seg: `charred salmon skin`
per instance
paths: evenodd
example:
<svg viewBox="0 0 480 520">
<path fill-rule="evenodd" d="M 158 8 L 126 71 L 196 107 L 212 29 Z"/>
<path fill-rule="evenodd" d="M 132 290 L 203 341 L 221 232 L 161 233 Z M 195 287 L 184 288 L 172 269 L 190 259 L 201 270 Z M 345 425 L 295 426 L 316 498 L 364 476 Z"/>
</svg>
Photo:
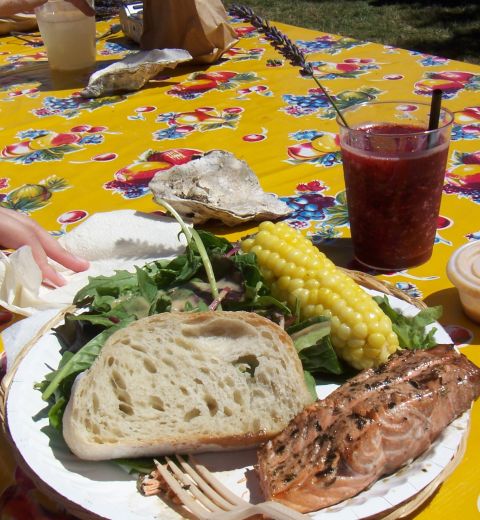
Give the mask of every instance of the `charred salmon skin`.
<svg viewBox="0 0 480 520">
<path fill-rule="evenodd" d="M 480 369 L 451 346 L 439 345 L 429 350 L 419 351 L 401 351 L 380 367 L 363 371 L 342 385 L 326 398 L 309 406 L 292 420 L 284 431 L 260 448 L 258 454 L 258 471 L 261 485 L 266 499 L 275 499 L 301 512 L 310 512 L 338 503 L 357 494 L 371 485 L 383 475 L 391 474 L 426 450 L 448 424 L 468 409 L 480 393 Z"/>
</svg>

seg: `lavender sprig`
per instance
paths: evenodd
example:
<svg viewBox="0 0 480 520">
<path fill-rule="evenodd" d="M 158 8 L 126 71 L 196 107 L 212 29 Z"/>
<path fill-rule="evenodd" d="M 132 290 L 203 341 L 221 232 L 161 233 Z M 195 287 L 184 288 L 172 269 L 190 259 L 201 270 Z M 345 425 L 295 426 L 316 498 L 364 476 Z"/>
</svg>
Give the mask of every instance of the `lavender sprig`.
<svg viewBox="0 0 480 520">
<path fill-rule="evenodd" d="M 252 9 L 246 6 L 234 4 L 229 9 L 230 14 L 248 21 L 266 36 L 272 43 L 275 48 L 294 65 L 300 67 L 302 75 L 309 76 L 313 79 L 324 94 L 338 115 L 344 125 L 348 128 L 349 126 L 340 110 L 333 99 L 315 76 L 311 63 L 307 62 L 306 58 L 304 54 L 295 43 L 294 43 L 276 27 L 271 25 L 268 21 L 263 19 L 256 15 Z"/>
</svg>

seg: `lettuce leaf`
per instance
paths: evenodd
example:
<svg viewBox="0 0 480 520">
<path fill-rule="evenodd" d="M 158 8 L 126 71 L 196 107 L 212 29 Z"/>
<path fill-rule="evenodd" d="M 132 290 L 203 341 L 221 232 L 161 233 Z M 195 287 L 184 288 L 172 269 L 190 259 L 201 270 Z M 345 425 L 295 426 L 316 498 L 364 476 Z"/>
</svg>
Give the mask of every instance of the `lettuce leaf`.
<svg viewBox="0 0 480 520">
<path fill-rule="evenodd" d="M 112 462 L 120 466 L 123 470 L 129 474 L 133 474 L 146 475 L 151 473 L 155 468 L 155 463 L 153 458 L 125 458 L 121 459 L 113 459 Z"/>
<path fill-rule="evenodd" d="M 119 323 L 105 330 L 96 336 L 76 352 L 74 353 L 68 350 L 64 353 L 56 370 L 48 374 L 42 382 L 36 384 L 35 388 L 42 391 L 42 399 L 49 402 L 50 405 L 48 415 L 51 426 L 57 429 L 61 429 L 63 413 L 69 398 L 74 380 L 76 376 L 90 367 L 98 355 L 105 342 L 113 333 L 134 320 L 134 317 Z"/>
<path fill-rule="evenodd" d="M 345 371 L 333 347 L 330 335 L 323 337 L 320 341 L 308 347 L 304 348 L 298 353 L 304 369 L 307 370 L 314 374 L 326 374 L 324 373 L 339 375 Z"/>
<path fill-rule="evenodd" d="M 313 399 L 317 401 L 318 397 L 316 390 L 316 383 L 315 379 L 310 372 L 306 371 L 304 371 L 304 377 L 307 388 Z"/>
<path fill-rule="evenodd" d="M 49 385 L 42 391 L 42 399 L 48 400 L 58 387 L 62 381 L 72 376 L 84 371 L 90 367 L 98 355 L 106 340 L 116 331 L 124 327 L 129 323 L 135 320 L 131 317 L 103 331 L 73 354 L 69 351 L 65 352 L 59 364 L 58 368 L 50 378 Z"/>
<path fill-rule="evenodd" d="M 312 374 L 327 373 L 338 375 L 343 373 L 343 369 L 331 342 L 330 329 L 330 320 L 322 315 L 305 320 L 286 329 L 287 333 L 291 336 L 298 353 L 303 366 L 304 370 Z"/>
<path fill-rule="evenodd" d="M 397 334 L 401 348 L 412 350 L 424 350 L 432 348 L 437 344 L 434 338 L 435 333 L 437 329 L 434 327 L 427 332 L 425 328 L 428 325 L 438 320 L 442 314 L 442 306 L 431 307 L 421 310 L 416 316 L 408 317 L 401 314 L 391 306 L 386 296 L 374 296 L 374 299 L 386 315 L 391 319 L 393 331 Z"/>
</svg>

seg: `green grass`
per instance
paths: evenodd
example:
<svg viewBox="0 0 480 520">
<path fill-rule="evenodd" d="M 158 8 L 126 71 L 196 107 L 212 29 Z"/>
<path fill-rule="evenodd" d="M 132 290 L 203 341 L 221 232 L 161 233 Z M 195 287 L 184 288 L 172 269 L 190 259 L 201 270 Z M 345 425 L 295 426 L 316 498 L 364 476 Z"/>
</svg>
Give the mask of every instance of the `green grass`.
<svg viewBox="0 0 480 520">
<path fill-rule="evenodd" d="M 270 21 L 277 21 L 321 31 L 428 53 L 452 59 L 480 64 L 480 0 L 465 1 L 459 0 L 298 0 L 239 0 L 234 3 L 251 7 L 257 15 Z"/>
</svg>

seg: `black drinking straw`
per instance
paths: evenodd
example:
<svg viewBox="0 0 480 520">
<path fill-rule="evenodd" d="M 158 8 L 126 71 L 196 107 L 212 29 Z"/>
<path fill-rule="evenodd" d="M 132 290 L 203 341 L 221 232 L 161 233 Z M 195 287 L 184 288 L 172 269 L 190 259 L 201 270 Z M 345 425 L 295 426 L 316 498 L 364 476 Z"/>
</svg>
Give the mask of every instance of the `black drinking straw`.
<svg viewBox="0 0 480 520">
<path fill-rule="evenodd" d="M 442 95 L 442 91 L 439 89 L 435 89 L 432 94 L 428 129 L 429 131 L 433 130 L 438 129 L 441 109 Z M 433 147 L 436 143 L 435 134 L 431 133 L 428 137 L 428 148 Z"/>
</svg>

